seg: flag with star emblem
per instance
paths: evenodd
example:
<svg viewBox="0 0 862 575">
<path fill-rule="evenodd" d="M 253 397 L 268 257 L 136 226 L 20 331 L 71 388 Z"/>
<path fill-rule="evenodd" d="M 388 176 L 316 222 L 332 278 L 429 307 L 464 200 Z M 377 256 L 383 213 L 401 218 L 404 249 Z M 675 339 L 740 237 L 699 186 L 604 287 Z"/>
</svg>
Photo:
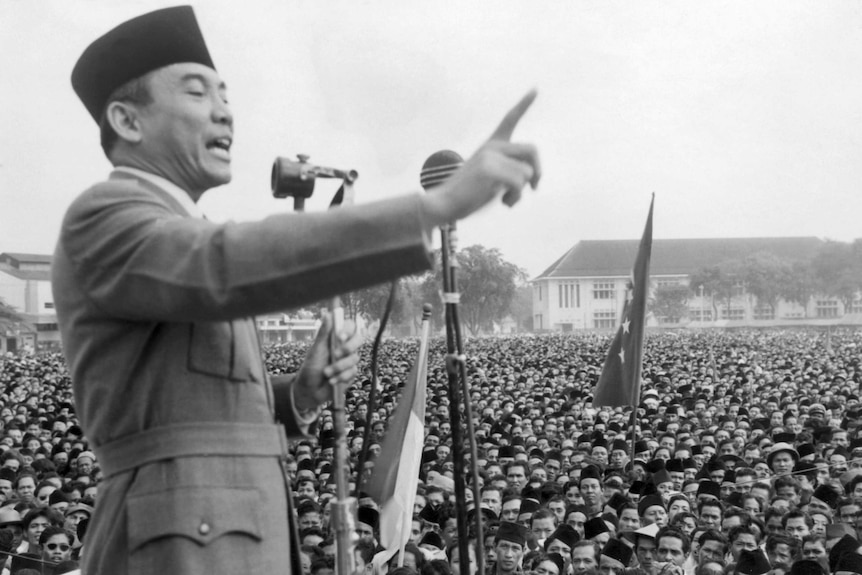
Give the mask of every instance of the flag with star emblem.
<svg viewBox="0 0 862 575">
<path fill-rule="evenodd" d="M 649 286 L 649 271 L 652 240 L 653 197 L 650 206 L 647 220 L 631 275 L 627 283 L 625 300 L 620 324 L 605 361 L 601 375 L 594 391 L 593 406 L 636 406 L 639 402 L 643 344 L 646 305 Z"/>
</svg>

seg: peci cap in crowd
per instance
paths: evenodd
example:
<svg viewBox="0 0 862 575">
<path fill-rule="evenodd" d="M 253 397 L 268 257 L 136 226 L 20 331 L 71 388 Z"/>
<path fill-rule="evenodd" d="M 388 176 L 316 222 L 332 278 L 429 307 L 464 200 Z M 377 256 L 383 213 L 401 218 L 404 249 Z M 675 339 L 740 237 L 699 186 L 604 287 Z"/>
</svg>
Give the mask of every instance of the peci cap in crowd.
<svg viewBox="0 0 862 575">
<path fill-rule="evenodd" d="M 546 550 L 554 540 L 558 540 L 571 548 L 581 539 L 577 531 L 570 524 L 560 524 L 555 530 L 545 541 L 544 546 Z"/>
<path fill-rule="evenodd" d="M 521 524 L 505 521 L 500 523 L 495 537 L 495 541 L 506 541 L 513 542 L 522 546 L 526 544 L 526 528 Z"/>
<path fill-rule="evenodd" d="M 371 507 L 359 507 L 357 511 L 357 521 L 366 524 L 373 530 L 377 530 L 379 525 L 379 512 L 375 509 Z"/>
<path fill-rule="evenodd" d="M 811 559 L 802 559 L 794 562 L 791 567 L 790 575 L 827 575 L 826 569 L 818 561 Z"/>
<path fill-rule="evenodd" d="M 620 562 L 623 566 L 628 566 L 631 560 L 633 553 L 632 548 L 620 540 L 612 537 L 605 545 L 600 554 Z"/>
<path fill-rule="evenodd" d="M 834 570 L 836 574 L 841 572 L 854 573 L 862 575 L 862 555 L 855 552 L 848 552 L 843 554 L 839 557 Z"/>
<path fill-rule="evenodd" d="M 763 575 L 772 570 L 768 559 L 762 550 L 758 549 L 756 550 L 743 550 L 740 554 L 736 569 L 737 573 L 745 575 Z"/>
<path fill-rule="evenodd" d="M 176 63 L 197 63 L 215 69 L 193 10 L 192 6 L 179 6 L 154 11 L 134 18 L 119 25 L 96 40 L 87 47 L 74 66 L 71 79 L 73 88 L 94 120 L 99 123 L 101 115 L 110 95 L 119 87 L 154 70 Z"/>
</svg>

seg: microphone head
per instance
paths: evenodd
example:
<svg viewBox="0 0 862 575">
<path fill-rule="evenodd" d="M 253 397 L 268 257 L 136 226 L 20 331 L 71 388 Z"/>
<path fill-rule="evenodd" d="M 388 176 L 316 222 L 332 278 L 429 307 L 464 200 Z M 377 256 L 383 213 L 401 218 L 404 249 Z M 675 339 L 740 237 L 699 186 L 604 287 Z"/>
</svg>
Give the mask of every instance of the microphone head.
<svg viewBox="0 0 862 575">
<path fill-rule="evenodd" d="M 463 165 L 463 158 L 456 152 L 449 150 L 442 150 L 431 155 L 425 162 L 420 173 L 420 183 L 422 187 L 426 192 L 438 186 L 446 180 Z"/>
</svg>

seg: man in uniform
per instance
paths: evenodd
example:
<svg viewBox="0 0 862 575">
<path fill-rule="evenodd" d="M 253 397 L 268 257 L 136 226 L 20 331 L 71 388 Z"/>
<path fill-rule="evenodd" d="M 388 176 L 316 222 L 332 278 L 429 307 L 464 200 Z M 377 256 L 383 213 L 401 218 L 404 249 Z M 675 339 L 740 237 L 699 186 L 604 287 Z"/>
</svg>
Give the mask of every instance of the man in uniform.
<svg viewBox="0 0 862 575">
<path fill-rule="evenodd" d="M 73 87 L 100 129 L 102 147 L 115 169 L 107 180 L 82 193 L 67 211 L 53 261 L 53 289 L 64 348 L 72 377 L 80 422 L 104 473 L 98 506 L 88 528 L 83 573 L 169 573 L 256 574 L 282 572 L 291 563 L 290 498 L 283 471 L 286 433 L 307 433 L 335 384 L 349 381 L 355 373 L 360 336 L 349 329 L 335 335 L 328 315 L 298 374 L 270 378 L 265 372 L 253 316 L 305 305 L 430 267 L 429 235 L 434 227 L 463 218 L 502 194 L 512 204 L 528 181 L 534 188 L 540 175 L 535 147 L 509 142 L 510 134 L 535 95 L 531 92 L 507 116 L 488 142 L 433 194 L 409 196 L 317 214 L 281 214 L 258 222 L 218 224 L 205 220 L 196 202 L 207 190 L 230 182 L 234 119 L 226 99 L 226 87 L 215 68 L 190 6 L 151 12 L 122 24 L 88 46 L 71 74 Z"/>
</svg>

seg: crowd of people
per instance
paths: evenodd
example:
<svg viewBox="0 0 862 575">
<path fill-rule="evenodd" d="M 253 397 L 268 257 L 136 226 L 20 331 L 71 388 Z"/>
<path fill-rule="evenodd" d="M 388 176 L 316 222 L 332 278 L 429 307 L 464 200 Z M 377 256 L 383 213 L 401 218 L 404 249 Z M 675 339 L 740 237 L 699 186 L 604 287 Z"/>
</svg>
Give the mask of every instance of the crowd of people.
<svg viewBox="0 0 862 575">
<path fill-rule="evenodd" d="M 467 515 L 481 513 L 485 523 L 481 542 L 471 528 L 469 552 L 482 553 L 487 573 L 552 575 L 771 574 L 813 575 L 862 572 L 862 409 L 859 386 L 862 375 L 862 331 L 799 330 L 647 333 L 639 409 L 592 406 L 592 396 L 610 340 L 603 334 L 550 334 L 471 339 L 465 347 L 480 480 L 478 502 L 467 489 Z M 13 355 L 0 359 L 0 451 L 0 553 L 6 557 L 5 569 L 13 574 L 49 566 L 57 573 L 67 572 L 94 541 L 86 540 L 86 523 L 97 501 L 101 469 L 77 423 L 68 373 L 61 354 Z M 463 573 L 458 558 L 450 416 L 443 341 L 432 341 L 428 368 L 425 441 L 410 539 L 404 551 L 380 566 L 374 559 L 379 550 L 379 504 L 362 492 L 417 352 L 416 340 L 385 340 L 380 353 L 377 403 L 369 411 L 370 361 L 363 355 L 363 371 L 347 395 L 351 484 L 358 495 L 356 569 L 398 575 Z M 332 415 L 325 409 L 312 436 L 293 443 L 286 467 L 292 482 L 304 575 L 327 575 L 333 571 L 335 544 L 330 518 L 334 493 Z M 305 354 L 303 343 L 267 349 L 266 362 L 272 374 L 295 372 Z M 368 461 L 360 472 L 358 462 L 368 428 Z"/>
</svg>

